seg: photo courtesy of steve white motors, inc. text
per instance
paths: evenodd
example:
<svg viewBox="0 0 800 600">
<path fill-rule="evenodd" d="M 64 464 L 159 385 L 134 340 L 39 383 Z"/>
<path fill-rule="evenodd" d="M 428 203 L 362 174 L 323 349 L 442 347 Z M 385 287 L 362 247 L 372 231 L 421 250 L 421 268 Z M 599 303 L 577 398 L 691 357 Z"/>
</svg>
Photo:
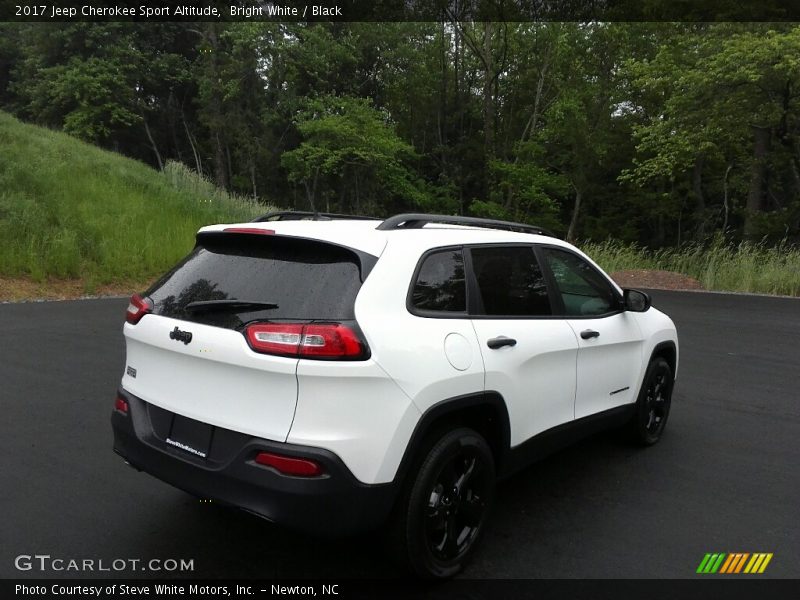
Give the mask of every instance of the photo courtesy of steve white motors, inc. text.
<svg viewBox="0 0 800 600">
<path fill-rule="evenodd" d="M 185 596 L 211 596 L 218 597 L 229 596 L 254 595 L 259 592 L 274 595 L 292 595 L 306 597 L 331 595 L 336 597 L 339 593 L 339 584 L 299 585 L 290 586 L 274 584 L 264 588 L 245 585 L 170 584 L 139 584 L 135 585 L 123 584 L 92 585 L 78 584 L 59 584 L 37 585 L 15 584 L 15 596 L 43 596 L 49 594 L 56 596 L 84 596 L 107 597 L 111 596 L 144 597 L 154 594 L 160 596 Z"/>
<path fill-rule="evenodd" d="M 135 6 L 100 6 L 89 4 L 78 6 L 69 6 L 38 4 L 15 4 L 14 15 L 18 17 L 41 17 L 54 19 L 87 18 L 160 18 L 181 17 L 218 18 L 227 17 L 247 19 L 292 18 L 300 19 L 318 17 L 343 17 L 341 7 L 334 5 L 323 6 L 314 4 L 296 5 L 283 5 L 271 3 L 263 6 L 231 6 L 225 9 L 207 5 L 190 5 L 160 6 L 155 4 Z"/>
</svg>

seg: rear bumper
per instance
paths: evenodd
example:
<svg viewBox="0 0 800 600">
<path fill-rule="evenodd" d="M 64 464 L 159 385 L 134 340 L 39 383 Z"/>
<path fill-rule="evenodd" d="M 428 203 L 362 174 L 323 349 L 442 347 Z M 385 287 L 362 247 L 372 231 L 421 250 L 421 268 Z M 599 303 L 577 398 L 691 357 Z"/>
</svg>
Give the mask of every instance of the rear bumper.
<svg viewBox="0 0 800 600">
<path fill-rule="evenodd" d="M 172 414 L 123 391 L 119 391 L 129 404 L 127 415 L 113 409 L 111 419 L 114 436 L 114 451 L 133 466 L 191 494 L 243 509 L 275 523 L 306 532 L 327 535 L 343 535 L 375 528 L 387 518 L 394 500 L 396 489 L 393 484 L 365 485 L 357 480 L 338 456 L 325 449 L 275 442 L 220 428 L 215 428 L 207 458 L 199 458 L 167 444 Z M 323 466 L 324 474 L 317 477 L 290 477 L 253 461 L 259 451 L 268 451 L 290 456 L 310 458 Z"/>
</svg>

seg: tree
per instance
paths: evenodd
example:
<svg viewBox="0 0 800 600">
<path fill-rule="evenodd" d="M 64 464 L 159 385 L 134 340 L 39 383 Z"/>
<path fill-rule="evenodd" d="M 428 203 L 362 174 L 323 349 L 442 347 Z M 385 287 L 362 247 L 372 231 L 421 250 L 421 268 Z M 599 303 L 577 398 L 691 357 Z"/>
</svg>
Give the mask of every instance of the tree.
<svg viewBox="0 0 800 600">
<path fill-rule="evenodd" d="M 388 205 L 386 201 L 392 198 L 423 206 L 428 199 L 407 163 L 416 157 L 412 148 L 398 137 L 391 126 L 388 115 L 374 108 L 369 101 L 343 96 L 324 96 L 313 102 L 298 116 L 297 126 L 304 140 L 296 149 L 283 153 L 282 164 L 288 173 L 289 180 L 303 185 L 310 210 L 320 210 L 319 199 L 324 198 L 326 211 L 331 210 L 332 203 L 338 210 L 373 213 Z"/>
<path fill-rule="evenodd" d="M 636 131 L 637 155 L 634 167 L 624 177 L 641 185 L 660 180 L 672 188 L 685 180 L 695 199 L 699 233 L 703 236 L 709 219 L 706 196 L 713 176 L 717 201 L 727 212 L 727 196 L 720 192 L 730 188 L 734 195 L 745 199 L 741 208 L 744 236 L 758 238 L 769 231 L 767 211 L 785 209 L 796 210 L 800 196 L 798 93 L 800 89 L 800 29 L 787 26 L 779 30 L 758 26 L 746 28 L 722 24 L 703 28 L 697 32 L 677 38 L 672 45 L 663 46 L 653 61 L 632 62 L 629 66 L 635 84 L 646 94 L 661 95 L 663 102 Z M 729 186 L 732 170 L 748 174 L 732 181 L 740 184 Z M 785 165 L 785 175 L 780 172 L 779 165 Z"/>
</svg>

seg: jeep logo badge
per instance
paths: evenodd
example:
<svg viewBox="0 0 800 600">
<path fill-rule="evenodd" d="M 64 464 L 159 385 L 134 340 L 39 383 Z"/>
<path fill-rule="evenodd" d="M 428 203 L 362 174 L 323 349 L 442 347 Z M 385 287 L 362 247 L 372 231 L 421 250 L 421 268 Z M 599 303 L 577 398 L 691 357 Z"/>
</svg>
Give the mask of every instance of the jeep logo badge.
<svg viewBox="0 0 800 600">
<path fill-rule="evenodd" d="M 170 339 L 180 341 L 187 345 L 191 342 L 192 338 L 192 333 L 188 331 L 182 331 L 176 326 L 169 334 Z"/>
</svg>

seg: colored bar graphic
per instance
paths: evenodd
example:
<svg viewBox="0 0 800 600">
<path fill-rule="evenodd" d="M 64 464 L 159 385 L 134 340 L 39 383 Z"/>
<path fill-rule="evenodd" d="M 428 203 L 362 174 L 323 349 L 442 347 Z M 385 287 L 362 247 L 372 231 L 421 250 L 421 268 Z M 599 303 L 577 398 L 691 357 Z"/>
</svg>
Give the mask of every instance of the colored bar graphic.
<svg viewBox="0 0 800 600">
<path fill-rule="evenodd" d="M 708 562 L 709 562 L 712 555 L 708 553 L 707 552 L 704 557 L 697 569 L 696 573 L 703 573 L 705 572 L 705 568 Z"/>
<path fill-rule="evenodd" d="M 765 569 L 773 557 L 773 553 L 706 553 L 701 562 L 697 568 L 696 572 L 702 574 L 740 574 L 738 573 L 751 574 L 764 573 Z"/>
<path fill-rule="evenodd" d="M 768 553 L 763 561 L 759 570 L 758 573 L 763 573 L 771 560 L 773 556 L 773 553 Z"/>
<path fill-rule="evenodd" d="M 732 553 L 728 556 L 732 557 L 731 563 L 727 571 L 720 571 L 720 573 L 729 573 L 734 571 L 741 557 L 741 553 Z"/>
<path fill-rule="evenodd" d="M 728 557 L 723 564 L 720 570 L 720 573 L 725 573 L 729 572 L 729 569 L 734 560 L 735 556 L 736 555 L 730 554 L 729 553 Z"/>
<path fill-rule="evenodd" d="M 731 572 L 739 573 L 742 569 L 748 557 L 750 556 L 749 553 L 745 553 L 740 555 L 741 557 L 737 564 L 736 563 L 735 571 Z"/>
<path fill-rule="evenodd" d="M 757 569 L 763 559 L 763 555 L 759 553 L 754 553 L 750 561 L 746 567 L 743 573 L 750 573 L 755 572 L 754 569 Z"/>
<path fill-rule="evenodd" d="M 709 572 L 712 573 L 716 573 L 724 559 L 726 555 L 725 553 L 721 553 L 711 568 Z"/>
</svg>

